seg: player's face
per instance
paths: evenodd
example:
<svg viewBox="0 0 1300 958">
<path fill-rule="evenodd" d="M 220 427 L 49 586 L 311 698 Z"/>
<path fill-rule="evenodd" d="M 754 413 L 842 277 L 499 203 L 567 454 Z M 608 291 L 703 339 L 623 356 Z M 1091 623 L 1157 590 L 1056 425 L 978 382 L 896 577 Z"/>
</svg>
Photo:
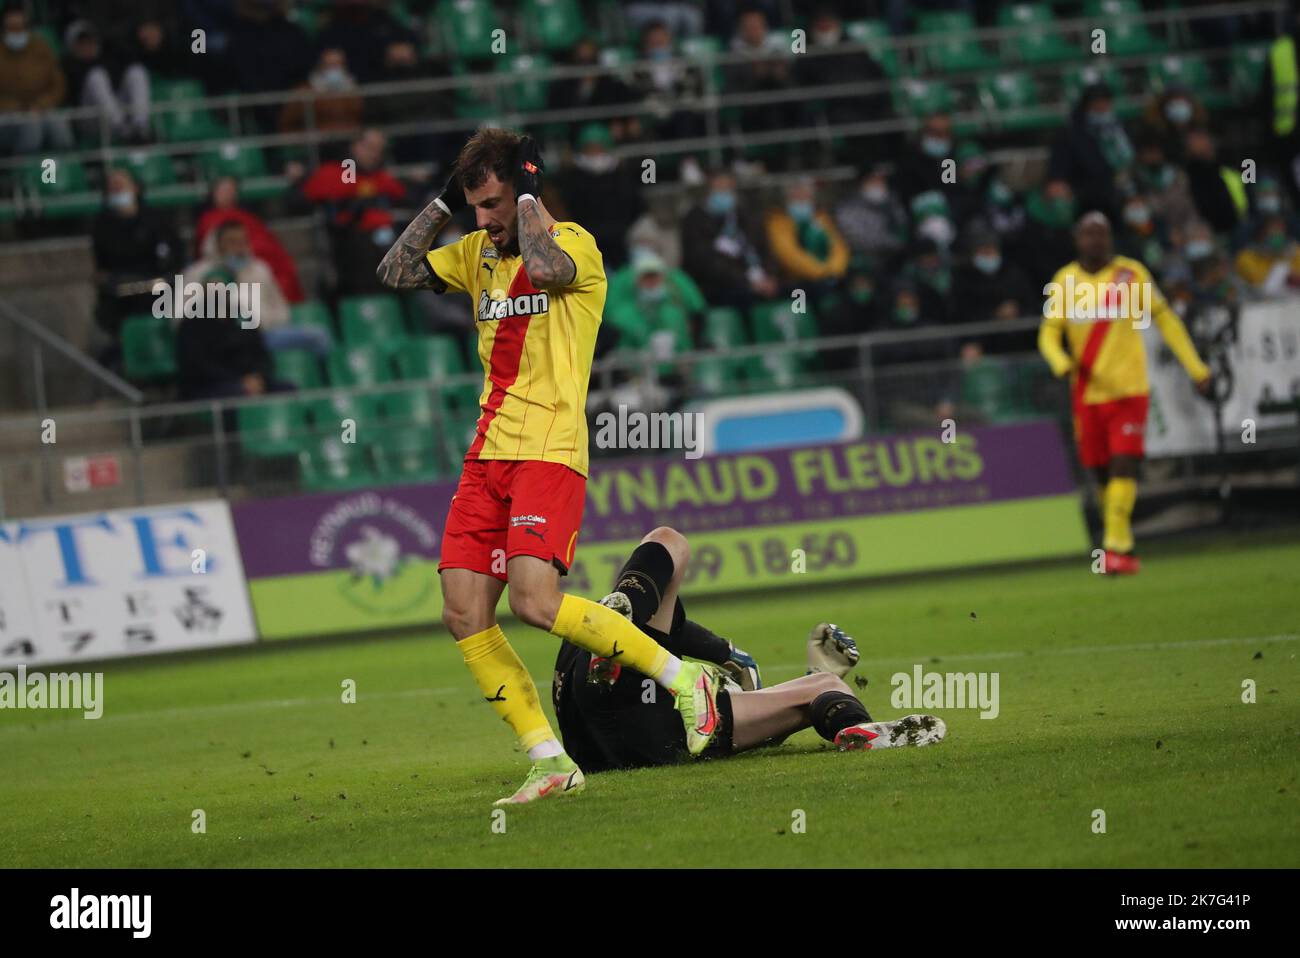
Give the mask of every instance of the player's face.
<svg viewBox="0 0 1300 958">
<path fill-rule="evenodd" d="M 1095 263 L 1108 261 L 1111 257 L 1112 240 L 1110 228 L 1106 225 L 1098 222 L 1089 222 L 1079 229 L 1076 240 L 1078 252 L 1081 260 Z"/>
<path fill-rule="evenodd" d="M 478 228 L 487 230 L 489 238 L 498 251 L 508 251 L 513 248 L 516 241 L 516 206 L 513 187 L 500 181 L 495 174 L 489 174 L 487 180 L 478 188 L 465 191 L 466 203 L 474 208 Z"/>
</svg>

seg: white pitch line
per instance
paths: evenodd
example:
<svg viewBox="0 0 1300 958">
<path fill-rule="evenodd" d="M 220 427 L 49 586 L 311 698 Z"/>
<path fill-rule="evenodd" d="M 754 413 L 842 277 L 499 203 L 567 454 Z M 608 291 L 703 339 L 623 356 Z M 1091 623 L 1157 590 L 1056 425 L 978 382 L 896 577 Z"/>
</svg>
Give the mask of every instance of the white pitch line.
<svg viewBox="0 0 1300 958">
<path fill-rule="evenodd" d="M 1240 637 L 1164 642 L 1065 647 L 1031 651 L 1013 650 L 949 655 L 932 653 L 924 659 L 937 658 L 941 663 L 950 662 L 1017 658 L 1026 659 L 1053 656 L 1170 650 L 1276 642 L 1292 642 L 1300 640 L 1300 634 L 1282 634 L 1262 637 Z M 338 698 L 330 697 L 262 700 L 182 707 L 102 716 L 94 724 L 174 718 L 192 718 L 229 713 L 338 703 Z M 367 693 L 357 700 L 377 700 L 446 695 L 471 691 L 471 686 L 465 686 Z M 916 661 L 915 657 L 895 656 L 859 659 L 858 667 Z M 768 669 L 785 671 L 806 668 L 806 662 L 771 664 Z M 0 726 L 0 734 L 29 730 L 27 725 Z M 61 722 L 39 723 L 38 729 L 58 729 L 67 727 Z M 106 693 L 105 709 L 110 707 L 111 697 Z M 75 717 L 75 710 L 62 710 Z M 21 712 L 15 709 L 3 711 L 14 713 Z"/>
</svg>

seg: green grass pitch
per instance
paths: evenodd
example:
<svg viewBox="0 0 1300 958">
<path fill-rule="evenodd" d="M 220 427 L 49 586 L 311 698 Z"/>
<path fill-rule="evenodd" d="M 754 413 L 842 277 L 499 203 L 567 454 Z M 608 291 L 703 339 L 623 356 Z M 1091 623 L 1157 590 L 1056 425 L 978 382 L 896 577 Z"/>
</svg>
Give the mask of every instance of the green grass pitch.
<svg viewBox="0 0 1300 958">
<path fill-rule="evenodd" d="M 934 748 L 840 754 L 808 730 L 779 747 L 725 761 L 593 776 L 583 796 L 507 811 L 504 833 L 492 831 L 491 802 L 516 787 L 528 765 L 508 731 L 482 701 L 445 633 L 291 645 L 106 665 L 104 718 L 90 722 L 70 712 L 0 711 L 0 853 L 9 867 L 228 866 L 1295 866 L 1300 864 L 1300 697 L 1300 540 L 1285 537 L 1168 543 L 1150 551 L 1140 577 L 1118 580 L 1089 574 L 1085 561 L 691 602 L 691 615 L 756 654 L 769 684 L 801 673 L 805 633 L 819 619 L 839 622 L 860 641 L 866 704 L 878 720 L 900 714 L 889 706 L 890 676 L 919 662 L 932 671 L 998 671 L 1001 715 L 985 721 L 974 711 L 945 711 L 949 739 Z M 536 676 L 549 686 L 555 639 L 509 622 L 508 633 Z M 357 704 L 340 701 L 344 679 L 357 682 Z M 1245 679 L 1257 682 L 1257 702 L 1241 701 Z M 206 833 L 191 831 L 195 808 L 206 813 Z M 1105 811 L 1105 834 L 1093 833 L 1095 808 Z"/>
</svg>

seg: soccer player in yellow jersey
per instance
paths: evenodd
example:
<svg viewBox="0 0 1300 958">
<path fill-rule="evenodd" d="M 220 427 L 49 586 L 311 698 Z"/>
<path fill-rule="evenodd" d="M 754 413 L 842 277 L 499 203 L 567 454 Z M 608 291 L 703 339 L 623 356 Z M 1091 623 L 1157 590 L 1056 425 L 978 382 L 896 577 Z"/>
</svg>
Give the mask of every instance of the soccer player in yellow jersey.
<svg viewBox="0 0 1300 958">
<path fill-rule="evenodd" d="M 576 223 L 554 221 L 541 201 L 542 162 L 534 140 L 500 128 L 477 130 L 461 151 L 445 189 L 407 227 L 376 270 L 379 280 L 390 287 L 464 291 L 470 295 L 478 327 L 478 353 L 487 377 L 480 398 L 481 413 L 444 529 L 439 567 L 444 603 L 443 616 L 485 698 L 513 730 L 534 763 L 523 786 L 499 805 L 581 792 L 585 779 L 551 728 L 535 684 L 496 621 L 495 609 L 508 582 L 510 610 L 524 623 L 548 631 L 597 656 L 614 659 L 656 680 L 673 695 L 691 756 L 703 753 L 719 727 L 713 676 L 698 663 L 681 661 L 611 607 L 560 592 L 559 578 L 572 564 L 583 511 L 588 460 L 585 406 L 590 368 L 608 283 L 595 239 Z M 474 208 L 479 229 L 446 246 L 430 250 L 434 238 L 453 213 L 466 205 Z"/>
<path fill-rule="evenodd" d="M 1111 226 L 1103 213 L 1089 212 L 1074 227 L 1078 259 L 1059 270 L 1044 292 L 1047 299 L 1038 339 L 1038 348 L 1057 376 L 1070 375 L 1075 432 L 1081 463 L 1096 473 L 1103 517 L 1104 572 L 1133 574 L 1139 571 L 1130 522 L 1136 498 L 1138 465 L 1144 454 L 1144 435 L 1149 395 L 1145 350 L 1141 331 L 1153 319 L 1167 344 L 1204 396 L 1212 389 L 1210 371 L 1201 360 L 1181 320 L 1164 299 L 1147 269 L 1137 260 L 1114 255 Z"/>
</svg>

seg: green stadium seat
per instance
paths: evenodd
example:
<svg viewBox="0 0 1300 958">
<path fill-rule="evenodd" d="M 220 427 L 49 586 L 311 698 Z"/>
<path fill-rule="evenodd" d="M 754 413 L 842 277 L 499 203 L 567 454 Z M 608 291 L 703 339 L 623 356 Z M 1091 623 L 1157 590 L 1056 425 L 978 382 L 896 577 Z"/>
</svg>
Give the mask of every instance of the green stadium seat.
<svg viewBox="0 0 1300 958">
<path fill-rule="evenodd" d="M 260 148 L 246 145 L 236 140 L 228 140 L 205 151 L 201 156 L 200 164 L 206 178 L 210 181 L 223 176 L 229 176 L 241 180 L 267 175 L 267 169 L 263 153 Z"/>
<path fill-rule="evenodd" d="M 1091 63 L 1081 66 L 1076 66 L 1066 70 L 1062 75 L 1062 93 L 1067 109 L 1073 109 L 1085 88 L 1096 83 L 1103 83 L 1109 88 L 1117 99 L 1125 96 L 1126 91 L 1122 76 L 1116 68 L 1108 64 L 1102 65 L 1101 58 L 1097 58 Z M 1117 105 L 1117 114 L 1126 118 L 1141 110 L 1141 104 L 1137 103 L 1126 107 Z"/>
<path fill-rule="evenodd" d="M 1060 62 L 1079 58 L 1088 53 L 1086 49 L 1068 41 L 1055 27 L 1056 16 L 1048 4 L 1040 3 L 1017 3 L 999 8 L 997 21 L 998 27 L 1017 30 L 1015 34 L 1007 37 L 1002 44 L 1004 51 L 1012 53 L 1025 63 L 1033 65 Z"/>
<path fill-rule="evenodd" d="M 379 477 L 390 482 L 429 482 L 439 479 L 443 474 L 440 464 L 437 446 L 438 440 L 433 432 L 398 429 L 385 429 L 372 447 Z"/>
<path fill-rule="evenodd" d="M 372 343 L 389 347 L 406 336 L 400 301 L 393 295 L 380 295 L 347 297 L 339 301 L 339 313 L 344 342 L 350 345 Z"/>
<path fill-rule="evenodd" d="M 258 404 L 240 406 L 236 413 L 242 447 L 251 455 L 261 457 L 296 455 L 310 442 L 306 406 L 299 400 L 269 400 Z"/>
<path fill-rule="evenodd" d="M 888 77 L 897 78 L 902 72 L 901 62 L 897 48 L 892 45 L 892 35 L 886 22 L 882 20 L 854 20 L 845 24 L 845 35 L 851 41 L 862 44 L 877 62 Z"/>
<path fill-rule="evenodd" d="M 505 24 L 499 21 L 496 6 L 488 0 L 438 0 L 434 13 L 435 22 L 439 25 L 451 56 L 458 60 L 484 59 L 492 55 L 493 31 L 505 28 Z"/>
<path fill-rule="evenodd" d="M 788 351 L 772 351 L 759 356 L 752 357 L 747 366 L 748 378 L 751 384 L 761 389 L 777 389 L 784 390 L 799 386 L 806 367 L 798 354 Z"/>
<path fill-rule="evenodd" d="M 1148 84 L 1154 91 L 1159 92 L 1181 88 L 1189 91 L 1199 99 L 1207 109 L 1217 109 L 1227 105 L 1231 98 L 1212 78 L 1206 62 L 1199 57 L 1170 54 L 1153 61 L 1148 67 Z"/>
<path fill-rule="evenodd" d="M 988 69 L 997 65 L 997 60 L 982 48 L 974 34 L 976 27 L 973 17 L 968 13 L 960 11 L 925 12 L 918 16 L 918 32 L 926 40 L 922 49 L 928 63 L 938 72 L 956 72 Z"/>
<path fill-rule="evenodd" d="M 102 205 L 102 196 L 99 191 L 90 189 L 82 161 L 78 157 L 56 155 L 49 157 L 34 157 L 19 171 L 19 181 L 33 197 L 43 216 L 53 218 L 88 216 L 98 212 Z M 53 161 L 51 166 L 45 166 L 47 160 Z"/>
<path fill-rule="evenodd" d="M 314 301 L 308 301 L 291 305 L 290 310 L 291 324 L 298 326 L 315 326 L 326 330 L 332 338 L 336 335 L 333 319 L 328 306 L 324 302 Z"/>
<path fill-rule="evenodd" d="M 698 393 L 707 396 L 718 396 L 734 394 L 739 388 L 744 376 L 745 361 L 736 359 L 708 357 L 698 360 L 689 366 L 688 377 Z"/>
<path fill-rule="evenodd" d="M 1004 130 L 1023 130 L 1059 125 L 1061 119 L 1053 111 L 1044 109 L 1042 99 L 1036 83 L 1031 75 L 1022 71 L 1008 71 L 981 78 L 978 85 L 980 100 L 987 110 L 994 114 L 997 126 Z"/>
<path fill-rule="evenodd" d="M 603 46 L 599 54 L 599 61 L 602 66 L 612 69 L 620 69 L 637 60 L 639 55 L 636 49 L 630 46 L 619 45 Z"/>
<path fill-rule="evenodd" d="M 316 355 L 304 350 L 276 350 L 272 354 L 276 378 L 292 383 L 299 389 L 309 389 L 318 388 L 324 385 L 324 377 L 321 370 L 321 365 Z"/>
<path fill-rule="evenodd" d="M 951 87 L 940 81 L 924 80 L 917 78 L 904 78 L 895 84 L 894 92 L 896 107 L 899 112 L 919 118 L 942 112 L 951 112 L 954 108 L 956 101 L 955 93 Z"/>
<path fill-rule="evenodd" d="M 434 425 L 439 420 L 435 399 L 428 388 L 413 388 L 386 393 L 379 398 L 379 406 L 382 415 L 390 427 L 415 426 L 423 429 Z"/>
<path fill-rule="evenodd" d="M 545 110 L 548 102 L 548 83 L 545 72 L 550 66 L 550 58 L 543 54 L 522 54 L 507 58 L 500 58 L 497 68 L 498 72 L 508 73 L 516 76 L 517 80 L 508 86 L 508 101 L 512 109 L 529 112 Z"/>
<path fill-rule="evenodd" d="M 1084 16 L 1094 20 L 1094 29 L 1105 29 L 1107 56 L 1133 56 L 1162 53 L 1167 49 L 1167 44 L 1152 33 L 1147 24 L 1140 19 L 1145 12 L 1139 0 L 1088 0 L 1084 7 Z"/>
<path fill-rule="evenodd" d="M 519 11 L 519 19 L 528 26 L 530 35 L 537 49 L 553 52 L 568 49 L 584 36 L 586 28 L 580 4 L 575 0 L 524 0 Z"/>
<path fill-rule="evenodd" d="M 329 382 L 334 385 L 374 385 L 389 382 L 394 378 L 389 369 L 388 351 L 379 345 L 371 343 L 341 347 L 332 352 L 328 360 Z"/>
<path fill-rule="evenodd" d="M 701 334 L 702 345 L 713 348 L 731 348 L 747 344 L 748 340 L 743 319 L 739 310 L 731 307 L 713 307 L 705 313 Z"/>
<path fill-rule="evenodd" d="M 132 150 L 113 160 L 113 166 L 128 169 L 139 183 L 152 191 L 156 187 L 166 186 L 176 183 L 176 176 L 170 156 L 164 152 L 144 150 Z"/>
<path fill-rule="evenodd" d="M 751 309 L 750 315 L 756 343 L 791 342 L 816 338 L 818 331 L 815 319 L 810 311 L 794 312 L 789 301 L 779 300 L 773 302 L 758 304 Z"/>
<path fill-rule="evenodd" d="M 455 337 L 444 335 L 407 338 L 401 351 L 395 354 L 400 378 L 415 380 L 439 380 L 465 371 L 464 359 L 459 345 Z"/>
<path fill-rule="evenodd" d="M 1239 104 L 1251 104 L 1260 92 L 1267 72 L 1269 56 L 1269 46 L 1265 44 L 1239 44 L 1232 49 L 1229 62 L 1229 90 L 1233 101 Z"/>
<path fill-rule="evenodd" d="M 310 491 L 324 491 L 353 488 L 373 484 L 376 477 L 369 463 L 366 448 L 360 442 L 344 443 L 336 434 L 318 438 L 298 453 L 303 485 Z"/>
<path fill-rule="evenodd" d="M 121 341 L 124 373 L 128 379 L 137 382 L 153 382 L 174 379 L 177 371 L 173 328 L 170 320 L 145 314 L 126 317 L 121 329 Z"/>
<path fill-rule="evenodd" d="M 207 109 L 192 105 L 189 101 L 200 100 L 207 96 L 200 81 L 187 79 L 170 81 L 155 80 L 152 84 L 154 105 L 157 110 L 155 117 L 161 130 L 163 138 L 169 142 L 205 141 L 228 136 L 228 130 L 215 119 Z"/>
</svg>

